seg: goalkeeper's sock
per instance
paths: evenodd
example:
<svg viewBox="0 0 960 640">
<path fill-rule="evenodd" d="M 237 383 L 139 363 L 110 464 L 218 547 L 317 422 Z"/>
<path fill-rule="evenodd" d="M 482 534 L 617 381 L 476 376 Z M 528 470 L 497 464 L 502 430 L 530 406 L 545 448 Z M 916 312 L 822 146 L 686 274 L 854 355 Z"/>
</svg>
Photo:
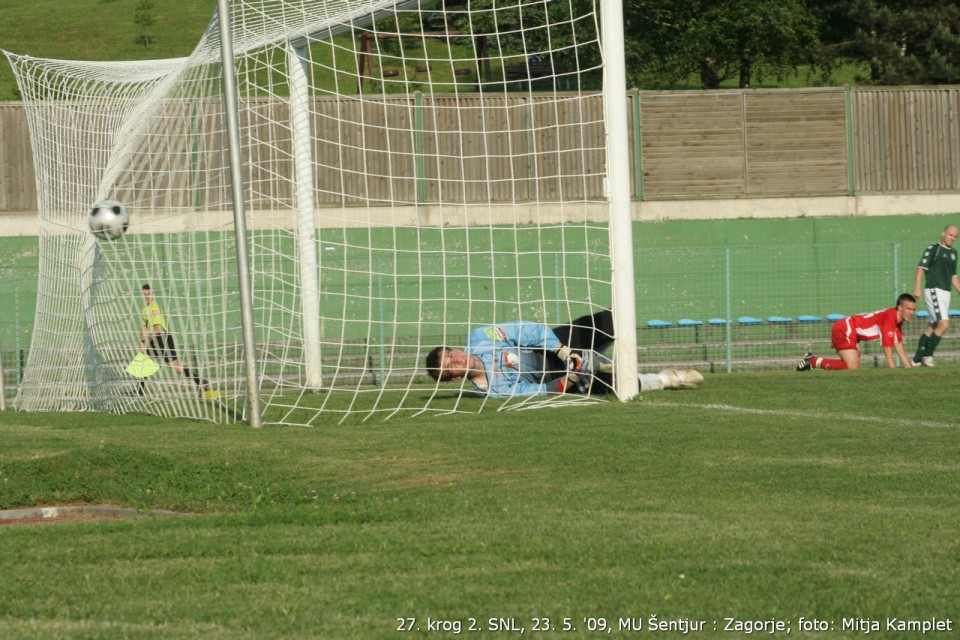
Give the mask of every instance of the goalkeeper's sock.
<svg viewBox="0 0 960 640">
<path fill-rule="evenodd" d="M 193 371 L 187 367 L 183 367 L 183 373 L 184 377 L 188 378 L 193 380 L 198 387 L 203 387 L 202 382 L 197 372 Z"/>
<path fill-rule="evenodd" d="M 841 359 L 831 359 L 819 357 L 812 360 L 811 365 L 815 368 L 819 368 L 825 370 L 844 370 L 848 369 L 847 364 Z"/>
<path fill-rule="evenodd" d="M 666 385 L 662 377 L 657 374 L 638 374 L 638 378 L 641 391 L 656 391 L 664 389 Z"/>
</svg>

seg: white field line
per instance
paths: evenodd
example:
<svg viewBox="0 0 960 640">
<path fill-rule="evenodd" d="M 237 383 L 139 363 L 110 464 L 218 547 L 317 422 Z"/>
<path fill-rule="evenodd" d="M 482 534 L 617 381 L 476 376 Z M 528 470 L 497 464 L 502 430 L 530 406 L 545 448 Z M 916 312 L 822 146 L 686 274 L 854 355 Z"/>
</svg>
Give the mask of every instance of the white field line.
<svg viewBox="0 0 960 640">
<path fill-rule="evenodd" d="M 812 418 L 816 420 L 839 421 L 849 421 L 878 424 L 888 426 L 917 427 L 951 429 L 960 427 L 960 423 L 948 423 L 925 420 L 918 420 L 838 413 L 827 413 L 809 410 L 787 410 L 759 409 L 722 404 L 697 404 L 666 402 L 657 402 L 654 406 L 667 406 L 677 408 L 700 409 L 755 415 L 765 415 L 796 418 Z"/>
</svg>

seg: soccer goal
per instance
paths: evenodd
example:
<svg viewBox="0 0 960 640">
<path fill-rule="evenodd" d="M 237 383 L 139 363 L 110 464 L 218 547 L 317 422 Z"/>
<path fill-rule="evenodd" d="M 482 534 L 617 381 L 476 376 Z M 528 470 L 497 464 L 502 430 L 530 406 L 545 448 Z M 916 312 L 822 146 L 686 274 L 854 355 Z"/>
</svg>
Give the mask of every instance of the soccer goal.
<svg viewBox="0 0 960 640">
<path fill-rule="evenodd" d="M 618 339 L 613 356 L 618 398 L 637 394 L 629 166 L 620 2 L 614 1 L 374 0 L 224 0 L 192 55 L 182 59 L 109 63 L 50 60 L 7 52 L 21 89 L 33 141 L 40 212 L 40 272 L 35 330 L 16 407 L 24 410 L 145 412 L 226 422 L 251 420 L 247 372 L 253 370 L 262 423 L 314 425 L 322 414 L 368 417 L 529 407 L 591 399 L 574 395 L 491 402 L 472 397 L 461 383 L 436 383 L 426 375 L 424 356 L 436 345 L 461 346 L 470 328 L 516 319 L 558 326 L 603 308 L 613 308 Z M 146 283 L 175 341 L 177 360 L 137 378 L 129 372 L 139 349 Z M 90 206 L 106 198 L 124 204 L 130 228 L 115 242 L 94 237 L 87 223 Z M 238 122 L 233 133 L 225 125 L 221 42 L 231 42 Z M 234 224 L 229 142 L 235 133 L 239 144 L 245 229 Z M 251 334 L 246 334 L 237 263 L 245 249 L 249 270 Z M 229 17 L 229 38 L 221 38 L 219 16 Z"/>
</svg>

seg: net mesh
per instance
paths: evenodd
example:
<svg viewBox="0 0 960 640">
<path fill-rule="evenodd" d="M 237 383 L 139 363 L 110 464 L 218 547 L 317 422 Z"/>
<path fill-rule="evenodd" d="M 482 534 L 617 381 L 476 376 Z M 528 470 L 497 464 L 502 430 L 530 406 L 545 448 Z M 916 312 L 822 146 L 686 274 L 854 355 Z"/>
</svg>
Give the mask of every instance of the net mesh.
<svg viewBox="0 0 960 640">
<path fill-rule="evenodd" d="M 233 2 L 231 16 L 237 78 L 258 375 L 265 423 L 314 424 L 322 412 L 366 416 L 429 411 L 479 411 L 490 403 L 461 395 L 465 383 L 436 384 L 425 373 L 423 357 L 435 345 L 461 346 L 470 327 L 518 319 L 554 326 L 612 305 L 601 56 L 596 7 L 588 2 L 409 2 L 305 0 L 298 1 Z M 218 19 L 216 15 L 192 55 L 181 59 L 125 63 L 68 62 L 7 53 L 22 89 L 37 162 L 41 253 L 34 338 L 16 406 L 23 409 L 140 411 L 229 422 L 248 417 L 226 132 L 224 128 Z M 143 284 L 150 284 L 176 342 L 178 362 L 213 390 L 205 395 L 193 380 L 165 366 L 141 388 L 124 370 L 138 350 Z M 117 242 L 97 241 L 89 232 L 86 216 L 91 204 L 107 197 L 124 203 L 131 214 L 131 230 Z M 497 402 L 499 408 L 541 406 L 542 398 Z M 547 403 L 590 401 L 569 395 Z"/>
</svg>

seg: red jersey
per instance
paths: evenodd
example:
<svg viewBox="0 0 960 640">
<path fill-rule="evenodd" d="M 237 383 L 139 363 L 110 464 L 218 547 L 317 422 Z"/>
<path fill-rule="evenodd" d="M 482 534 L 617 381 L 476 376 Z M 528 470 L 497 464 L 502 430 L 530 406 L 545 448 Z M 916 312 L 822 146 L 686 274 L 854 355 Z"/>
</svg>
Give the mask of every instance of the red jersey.
<svg viewBox="0 0 960 640">
<path fill-rule="evenodd" d="M 903 342 L 902 323 L 898 320 L 898 309 L 894 307 L 870 313 L 850 316 L 838 321 L 835 326 L 835 331 L 841 331 L 848 343 L 880 339 L 882 347 L 890 347 Z"/>
</svg>

